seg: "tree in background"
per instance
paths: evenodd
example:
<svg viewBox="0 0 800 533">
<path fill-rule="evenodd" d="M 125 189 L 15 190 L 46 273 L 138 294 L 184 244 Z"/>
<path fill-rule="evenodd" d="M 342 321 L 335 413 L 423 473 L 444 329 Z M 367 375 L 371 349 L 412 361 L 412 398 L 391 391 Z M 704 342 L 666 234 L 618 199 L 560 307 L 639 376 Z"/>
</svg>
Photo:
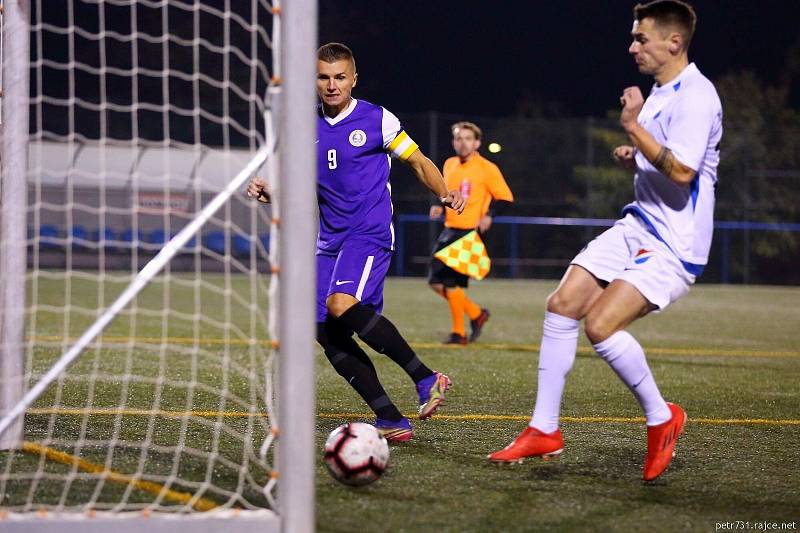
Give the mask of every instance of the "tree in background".
<svg viewBox="0 0 800 533">
<path fill-rule="evenodd" d="M 748 220 L 766 222 L 797 222 L 800 203 L 800 113 L 789 105 L 790 83 L 784 82 L 780 87 L 770 87 L 762 84 L 751 71 L 727 74 L 716 81 L 725 112 L 721 167 L 719 174 L 717 220 Z M 742 247 L 743 254 L 733 254 L 732 272 L 746 282 L 799 282 L 800 278 L 796 273 L 800 248 L 800 239 L 797 233 L 783 232 L 750 232 L 741 235 L 742 243 L 734 242 L 736 248 Z M 760 276 L 750 277 L 749 271 L 758 271 Z M 791 257 L 794 268 L 785 261 Z"/>
</svg>

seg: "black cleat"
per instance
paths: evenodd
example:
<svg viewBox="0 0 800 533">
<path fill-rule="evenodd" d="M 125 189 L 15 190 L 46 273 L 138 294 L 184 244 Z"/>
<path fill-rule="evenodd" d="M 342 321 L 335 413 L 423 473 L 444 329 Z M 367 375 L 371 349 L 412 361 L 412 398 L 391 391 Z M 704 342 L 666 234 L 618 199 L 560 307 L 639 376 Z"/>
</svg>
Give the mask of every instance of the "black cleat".
<svg viewBox="0 0 800 533">
<path fill-rule="evenodd" d="M 474 342 L 478 339 L 482 332 L 483 327 L 490 317 L 490 313 L 488 309 L 482 308 L 479 316 L 475 319 L 470 321 L 471 327 L 471 334 L 469 338 L 469 342 Z"/>
<path fill-rule="evenodd" d="M 468 343 L 468 339 L 464 336 L 457 333 L 451 333 L 447 339 L 442 343 L 449 345 L 465 345 Z"/>
</svg>

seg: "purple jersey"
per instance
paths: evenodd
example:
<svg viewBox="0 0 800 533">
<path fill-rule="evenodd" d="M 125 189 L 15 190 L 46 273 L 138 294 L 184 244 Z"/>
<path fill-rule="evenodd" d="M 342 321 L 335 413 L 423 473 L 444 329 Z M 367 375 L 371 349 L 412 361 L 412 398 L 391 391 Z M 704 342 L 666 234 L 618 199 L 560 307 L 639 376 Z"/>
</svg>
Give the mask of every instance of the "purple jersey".
<svg viewBox="0 0 800 533">
<path fill-rule="evenodd" d="M 381 107 L 362 100 L 353 100 L 348 108 L 334 119 L 326 118 L 319 107 L 317 152 L 318 160 L 318 198 L 320 225 L 317 246 L 318 250 L 329 253 L 339 251 L 345 239 L 354 238 L 375 244 L 389 250 L 393 249 L 394 235 L 392 224 L 392 209 L 389 175 L 391 163 L 387 144 L 401 132 L 399 122 L 393 115 Z"/>
</svg>

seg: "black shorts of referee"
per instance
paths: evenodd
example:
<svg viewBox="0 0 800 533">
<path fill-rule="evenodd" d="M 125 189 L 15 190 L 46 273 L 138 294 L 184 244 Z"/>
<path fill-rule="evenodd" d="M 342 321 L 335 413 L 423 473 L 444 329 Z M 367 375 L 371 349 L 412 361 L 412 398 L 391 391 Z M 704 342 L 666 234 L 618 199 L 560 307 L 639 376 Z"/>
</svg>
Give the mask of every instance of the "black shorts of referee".
<svg viewBox="0 0 800 533">
<path fill-rule="evenodd" d="M 474 230 L 468 229 L 444 228 L 433 247 L 428 279 L 429 284 L 440 284 L 448 288 L 459 287 L 468 288 L 469 276 L 457 272 L 432 255 Z"/>
</svg>

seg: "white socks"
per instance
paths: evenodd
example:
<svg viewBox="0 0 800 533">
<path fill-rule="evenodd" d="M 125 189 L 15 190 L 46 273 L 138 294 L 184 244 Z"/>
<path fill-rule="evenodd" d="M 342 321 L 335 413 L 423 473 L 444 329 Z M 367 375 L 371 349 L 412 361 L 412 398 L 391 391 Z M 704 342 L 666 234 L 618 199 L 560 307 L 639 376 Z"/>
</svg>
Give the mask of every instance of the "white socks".
<svg viewBox="0 0 800 533">
<path fill-rule="evenodd" d="M 545 433 L 550 433 L 558 429 L 561 400 L 566 378 L 575 360 L 580 321 L 546 311 L 543 327 L 543 334 L 539 356 L 538 387 L 535 407 L 529 426 Z M 595 350 L 610 366 L 632 392 L 643 409 L 648 426 L 657 425 L 669 420 L 672 415 L 657 386 L 647 363 L 643 349 L 633 336 L 625 331 L 618 331 L 602 342 L 594 345 Z"/>
<path fill-rule="evenodd" d="M 632 335 L 625 331 L 618 331 L 602 342 L 594 345 L 595 350 L 611 367 L 632 392 L 640 404 L 644 412 L 647 425 L 652 426 L 668 421 L 671 417 L 671 413 L 660 393 L 647 363 L 644 352 L 640 345 Z"/>
<path fill-rule="evenodd" d="M 577 347 L 577 341 L 579 333 L 579 321 L 550 312 L 546 312 L 543 327 L 543 334 L 539 357 L 538 386 L 536 402 L 532 418 L 528 425 L 545 433 L 550 433 L 558 429 L 560 405 L 566 377 L 574 363 Z"/>
</svg>

